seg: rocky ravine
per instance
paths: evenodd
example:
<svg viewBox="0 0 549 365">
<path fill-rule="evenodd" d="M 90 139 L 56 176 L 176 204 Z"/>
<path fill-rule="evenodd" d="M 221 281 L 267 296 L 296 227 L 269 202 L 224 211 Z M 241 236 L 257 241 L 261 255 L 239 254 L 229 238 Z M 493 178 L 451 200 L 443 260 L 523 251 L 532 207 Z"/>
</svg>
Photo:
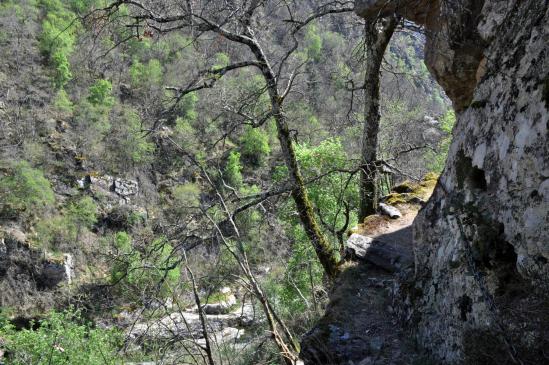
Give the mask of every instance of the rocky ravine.
<svg viewBox="0 0 549 365">
<path fill-rule="evenodd" d="M 414 223 L 414 272 L 400 284 L 398 311 L 415 333 L 417 341 L 443 363 L 491 364 L 536 364 L 549 362 L 549 301 L 546 296 L 549 288 L 549 148 L 548 138 L 549 104 L 549 4 L 545 0 L 506 1 L 496 0 L 474 1 L 412 1 L 362 0 L 357 2 L 357 13 L 367 19 L 395 12 L 426 27 L 426 64 L 452 100 L 458 115 L 447 164 L 433 195 Z"/>
</svg>

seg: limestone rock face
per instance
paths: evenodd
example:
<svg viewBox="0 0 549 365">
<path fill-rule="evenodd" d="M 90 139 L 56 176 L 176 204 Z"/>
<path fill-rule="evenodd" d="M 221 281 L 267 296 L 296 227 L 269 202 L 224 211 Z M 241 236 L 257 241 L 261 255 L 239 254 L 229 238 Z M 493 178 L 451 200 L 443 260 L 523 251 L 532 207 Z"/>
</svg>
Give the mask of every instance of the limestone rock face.
<svg viewBox="0 0 549 365">
<path fill-rule="evenodd" d="M 412 318 L 419 342 L 445 363 L 498 363 L 543 363 L 543 347 L 548 345 L 547 325 L 549 309 L 547 300 L 549 268 L 549 7 L 547 2 L 538 0 L 512 1 L 493 0 L 477 1 L 413 1 L 414 7 L 403 1 L 363 1 L 357 3 L 358 14 L 368 18 L 391 10 L 426 26 L 426 64 L 453 102 L 458 114 L 446 167 L 431 198 L 414 223 L 415 276 L 408 287 L 406 317 Z M 478 348 L 483 342 L 488 347 Z"/>
</svg>

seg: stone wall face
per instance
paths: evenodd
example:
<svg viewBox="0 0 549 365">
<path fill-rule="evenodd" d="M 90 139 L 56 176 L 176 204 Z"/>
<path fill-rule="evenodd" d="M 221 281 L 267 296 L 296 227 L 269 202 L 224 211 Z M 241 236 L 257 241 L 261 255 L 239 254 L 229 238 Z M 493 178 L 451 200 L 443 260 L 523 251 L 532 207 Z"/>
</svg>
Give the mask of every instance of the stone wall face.
<svg viewBox="0 0 549 365">
<path fill-rule="evenodd" d="M 419 341 L 445 363 L 482 361 L 476 356 L 475 339 L 482 334 L 493 338 L 494 350 L 514 364 L 522 357 L 542 356 L 539 349 L 547 344 L 547 301 L 544 297 L 549 290 L 549 144 L 548 138 L 549 106 L 549 4 L 546 0 L 508 1 L 495 0 L 468 1 L 428 1 L 430 18 L 423 19 L 427 34 L 426 63 L 453 101 L 458 114 L 447 164 L 433 195 L 414 223 L 415 267 L 414 290 L 407 293 Z M 358 1 L 359 14 L 369 17 L 368 10 L 376 1 Z M 536 310 L 526 311 L 528 305 L 534 306 Z M 400 12 L 406 16 L 402 1 Z M 514 311 L 506 310 L 511 305 Z"/>
</svg>

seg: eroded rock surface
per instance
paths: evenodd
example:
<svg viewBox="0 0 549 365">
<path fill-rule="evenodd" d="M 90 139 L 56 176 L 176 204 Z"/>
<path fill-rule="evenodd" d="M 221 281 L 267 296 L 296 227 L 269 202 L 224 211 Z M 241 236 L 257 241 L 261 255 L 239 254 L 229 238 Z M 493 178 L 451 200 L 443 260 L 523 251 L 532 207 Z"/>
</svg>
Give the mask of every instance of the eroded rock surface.
<svg viewBox="0 0 549 365">
<path fill-rule="evenodd" d="M 548 360 L 543 349 L 549 347 L 549 312 L 547 296 L 549 272 L 549 147 L 548 139 L 549 105 L 549 8 L 547 1 L 534 0 L 518 1 L 487 0 L 483 1 L 362 1 L 357 4 L 358 13 L 367 18 L 393 11 L 426 27 L 426 64 L 451 99 L 458 113 L 447 164 L 433 195 L 414 223 L 415 278 L 403 286 L 405 295 L 403 315 L 411 320 L 419 341 L 445 363 L 542 363 Z"/>
</svg>

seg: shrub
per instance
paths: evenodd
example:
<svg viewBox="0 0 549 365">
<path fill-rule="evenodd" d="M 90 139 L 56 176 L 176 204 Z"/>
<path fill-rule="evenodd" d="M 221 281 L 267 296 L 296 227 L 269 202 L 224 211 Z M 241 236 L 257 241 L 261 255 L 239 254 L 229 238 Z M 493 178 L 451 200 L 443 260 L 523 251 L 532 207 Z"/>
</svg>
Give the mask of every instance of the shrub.
<svg viewBox="0 0 549 365">
<path fill-rule="evenodd" d="M 79 24 L 75 19 L 75 14 L 68 10 L 60 0 L 42 0 L 41 4 L 46 11 L 46 17 L 42 24 L 42 32 L 40 36 L 40 49 L 47 57 L 54 71 L 53 78 L 54 84 L 57 89 L 61 89 L 72 77 L 70 69 L 69 56 L 73 51 L 76 40 L 76 35 Z"/>
<path fill-rule="evenodd" d="M 155 59 L 151 59 L 145 65 L 138 60 L 134 60 L 130 69 L 130 74 L 131 82 L 132 86 L 137 88 L 144 87 L 152 85 L 158 85 L 162 80 L 162 75 L 163 71 L 159 60 Z"/>
<path fill-rule="evenodd" d="M 89 87 L 88 94 L 88 100 L 92 105 L 99 106 L 104 106 L 108 108 L 112 107 L 116 101 L 112 95 L 112 85 L 110 81 L 103 79 L 99 79 L 93 84 Z"/>
<path fill-rule="evenodd" d="M 94 224 L 97 223 L 97 206 L 91 197 L 84 197 L 72 203 L 67 207 L 66 215 L 71 224 L 79 228 L 86 228 L 91 229 Z"/>
<path fill-rule="evenodd" d="M 27 217 L 42 213 L 46 208 L 50 207 L 54 204 L 55 200 L 54 194 L 49 181 L 46 179 L 41 171 L 33 168 L 25 161 L 21 161 L 13 163 L 8 167 L 9 174 L 5 176 L 0 177 L 0 211 L 3 215 L 20 214 Z"/>
<path fill-rule="evenodd" d="M 70 70 L 70 65 L 68 59 L 67 54 L 57 49 L 52 55 L 50 60 L 53 67 L 54 72 L 53 81 L 54 79 L 54 84 L 57 89 L 61 89 L 66 83 L 72 79 L 72 74 Z"/>
<path fill-rule="evenodd" d="M 149 162 L 152 160 L 155 149 L 155 144 L 146 140 L 146 138 L 143 134 L 141 120 L 138 114 L 133 112 L 126 113 L 126 118 L 128 130 L 128 135 L 126 141 L 126 145 L 130 152 L 131 160 L 135 163 L 140 164 Z"/>
<path fill-rule="evenodd" d="M 227 163 L 224 170 L 224 178 L 227 184 L 237 189 L 238 189 L 242 186 L 243 180 L 241 172 L 242 170 L 242 166 L 240 160 L 240 153 L 235 151 L 231 151 L 228 157 Z"/>
<path fill-rule="evenodd" d="M 312 25 L 307 28 L 307 32 L 305 36 L 305 42 L 307 49 L 307 57 L 315 62 L 319 62 L 321 60 L 322 52 L 322 39 L 318 33 L 317 26 Z"/>
<path fill-rule="evenodd" d="M 65 113 L 72 113 L 73 109 L 73 104 L 69 98 L 68 95 L 64 89 L 60 89 L 57 93 L 54 99 L 53 104 L 54 108 L 60 112 Z"/>
<path fill-rule="evenodd" d="M 214 70 L 221 69 L 224 67 L 228 66 L 230 62 L 230 59 L 228 55 L 227 54 L 220 52 L 222 53 L 216 53 L 215 58 L 216 61 L 213 67 L 211 68 Z"/>
<path fill-rule="evenodd" d="M 174 138 L 181 147 L 188 152 L 192 154 L 198 152 L 199 146 L 199 141 L 196 135 L 195 130 L 191 124 L 191 121 L 185 118 L 179 117 L 176 120 L 176 124 L 174 129 L 175 133 Z"/>
<path fill-rule="evenodd" d="M 117 349 L 121 343 L 122 337 L 117 331 L 93 328 L 91 324 L 85 322 L 77 311 L 66 311 L 64 312 L 51 312 L 48 317 L 29 329 L 17 331 L 12 325 L 5 323 L 0 327 L 0 337 L 4 340 L 7 356 L 7 363 L 12 365 L 45 364 L 100 365 L 120 363 L 121 359 L 117 356 Z"/>
<path fill-rule="evenodd" d="M 441 173 L 445 165 L 449 149 L 452 139 L 451 135 L 456 119 L 454 111 L 450 110 L 444 114 L 440 121 L 440 127 L 447 135 L 439 142 L 438 148 L 436 152 L 430 150 L 425 154 L 425 158 L 430 161 L 428 165 L 428 169 L 437 173 Z"/>
<path fill-rule="evenodd" d="M 255 166 L 259 166 L 263 164 L 265 159 L 271 152 L 268 135 L 263 131 L 258 128 L 250 128 L 252 127 L 246 129 L 246 130 L 240 141 L 240 147 L 242 155 L 245 159 Z"/>
<path fill-rule="evenodd" d="M 58 250 L 75 239 L 76 237 L 76 231 L 68 223 L 66 217 L 58 215 L 42 219 L 35 224 L 35 234 L 33 240 L 34 244 L 38 247 L 46 249 Z"/>
<path fill-rule="evenodd" d="M 84 197 L 67 205 L 62 215 L 60 214 L 40 220 L 35 227 L 36 234 L 34 240 L 35 244 L 39 247 L 48 248 L 57 250 L 64 249 L 73 242 L 77 241 L 83 230 L 90 229 L 97 221 L 97 206 L 91 197 Z"/>
<path fill-rule="evenodd" d="M 195 121 L 198 115 L 196 111 L 196 106 L 198 102 L 198 96 L 196 92 L 192 92 L 187 94 L 182 98 L 177 107 L 177 110 L 180 115 L 182 119 L 189 123 L 191 123 Z"/>
</svg>

